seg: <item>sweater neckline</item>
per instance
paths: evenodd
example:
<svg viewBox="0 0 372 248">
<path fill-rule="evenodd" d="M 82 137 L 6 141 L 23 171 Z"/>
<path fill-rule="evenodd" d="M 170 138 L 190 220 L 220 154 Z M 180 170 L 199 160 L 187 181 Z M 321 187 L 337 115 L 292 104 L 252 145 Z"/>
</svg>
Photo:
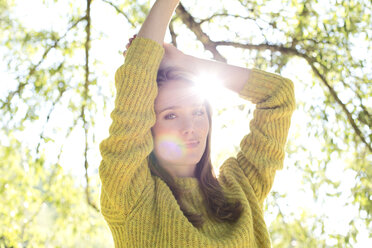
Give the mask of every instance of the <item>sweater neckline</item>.
<svg viewBox="0 0 372 248">
<path fill-rule="evenodd" d="M 195 177 L 176 177 L 175 180 L 177 184 L 178 185 L 183 189 L 187 189 L 191 190 L 197 188 L 199 184 L 198 179 Z"/>
</svg>

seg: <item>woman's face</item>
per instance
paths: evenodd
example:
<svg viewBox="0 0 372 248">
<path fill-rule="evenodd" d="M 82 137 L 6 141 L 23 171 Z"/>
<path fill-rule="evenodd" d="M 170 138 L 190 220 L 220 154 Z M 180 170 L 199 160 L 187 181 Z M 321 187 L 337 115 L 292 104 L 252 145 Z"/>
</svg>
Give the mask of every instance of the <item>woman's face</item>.
<svg viewBox="0 0 372 248">
<path fill-rule="evenodd" d="M 152 133 L 154 140 L 154 153 L 161 166 L 166 169 L 175 176 L 182 177 L 194 176 L 194 170 L 196 165 L 200 160 L 204 152 L 209 129 L 209 122 L 208 117 L 204 103 L 205 100 L 196 92 L 194 87 L 189 83 L 177 80 L 172 80 L 159 87 L 158 95 L 155 101 L 156 123 L 152 129 Z"/>
</svg>

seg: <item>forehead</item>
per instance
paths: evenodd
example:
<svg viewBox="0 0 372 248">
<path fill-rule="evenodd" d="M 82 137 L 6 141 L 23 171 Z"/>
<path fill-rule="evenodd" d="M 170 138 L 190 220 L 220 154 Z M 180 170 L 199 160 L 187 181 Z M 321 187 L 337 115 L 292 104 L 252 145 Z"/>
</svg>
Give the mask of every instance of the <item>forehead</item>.
<svg viewBox="0 0 372 248">
<path fill-rule="evenodd" d="M 190 83 L 176 80 L 171 81 L 167 82 L 159 88 L 157 97 L 155 101 L 155 111 L 160 111 L 165 108 L 172 106 L 186 107 L 190 107 L 196 105 L 201 105 L 204 103 L 204 99 L 201 94 L 197 91 L 195 86 Z"/>
</svg>

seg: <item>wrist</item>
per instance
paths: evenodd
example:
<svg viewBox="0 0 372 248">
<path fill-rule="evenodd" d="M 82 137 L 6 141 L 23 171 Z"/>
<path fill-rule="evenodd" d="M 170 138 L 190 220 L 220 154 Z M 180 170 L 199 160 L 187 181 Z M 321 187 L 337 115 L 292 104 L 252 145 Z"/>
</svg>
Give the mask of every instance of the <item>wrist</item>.
<svg viewBox="0 0 372 248">
<path fill-rule="evenodd" d="M 199 65 L 199 61 L 198 58 L 191 55 L 184 54 L 184 55 L 179 62 L 179 67 L 180 67 L 184 70 L 190 72 L 194 74 L 198 74 L 200 71 Z"/>
<path fill-rule="evenodd" d="M 176 6 L 179 4 L 180 0 L 156 0 L 156 2 L 167 2 L 171 4 L 174 4 Z"/>
</svg>

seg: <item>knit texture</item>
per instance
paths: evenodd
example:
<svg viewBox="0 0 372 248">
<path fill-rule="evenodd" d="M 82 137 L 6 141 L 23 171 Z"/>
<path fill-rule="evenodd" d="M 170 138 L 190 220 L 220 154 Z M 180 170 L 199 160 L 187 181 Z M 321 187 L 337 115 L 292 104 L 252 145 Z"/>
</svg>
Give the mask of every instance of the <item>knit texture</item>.
<svg viewBox="0 0 372 248">
<path fill-rule="evenodd" d="M 128 50 L 125 62 L 115 73 L 115 83 L 117 91 L 114 110 L 111 114 L 112 122 L 109 132 L 109 137 L 101 142 L 100 149 L 102 157 L 99 172 L 102 183 L 101 196 L 101 211 L 111 230 L 116 247 L 155 248 L 169 247 L 216 248 L 271 247 L 269 234 L 263 218 L 263 202 L 272 187 L 276 169 L 282 169 L 284 158 L 284 149 L 292 113 L 295 107 L 293 82 L 278 75 L 254 69 L 249 71 L 249 78 L 239 95 L 255 104 L 254 117 L 250 124 L 250 133 L 243 138 L 237 156 L 227 159 L 220 168 L 219 181 L 228 199 L 240 199 L 245 209 L 236 223 L 220 223 L 208 217 L 205 203 L 197 179 L 192 177 L 177 178 L 176 182 L 183 188 L 190 189 L 183 201 L 189 211 L 202 214 L 205 221 L 203 227 L 195 228 L 184 215 L 170 189 L 162 179 L 151 174 L 148 165 L 148 156 L 153 149 L 151 129 L 155 122 L 154 102 L 158 92 L 156 80 L 157 72 L 164 53 L 163 47 L 149 39 L 137 37 Z"/>
</svg>

